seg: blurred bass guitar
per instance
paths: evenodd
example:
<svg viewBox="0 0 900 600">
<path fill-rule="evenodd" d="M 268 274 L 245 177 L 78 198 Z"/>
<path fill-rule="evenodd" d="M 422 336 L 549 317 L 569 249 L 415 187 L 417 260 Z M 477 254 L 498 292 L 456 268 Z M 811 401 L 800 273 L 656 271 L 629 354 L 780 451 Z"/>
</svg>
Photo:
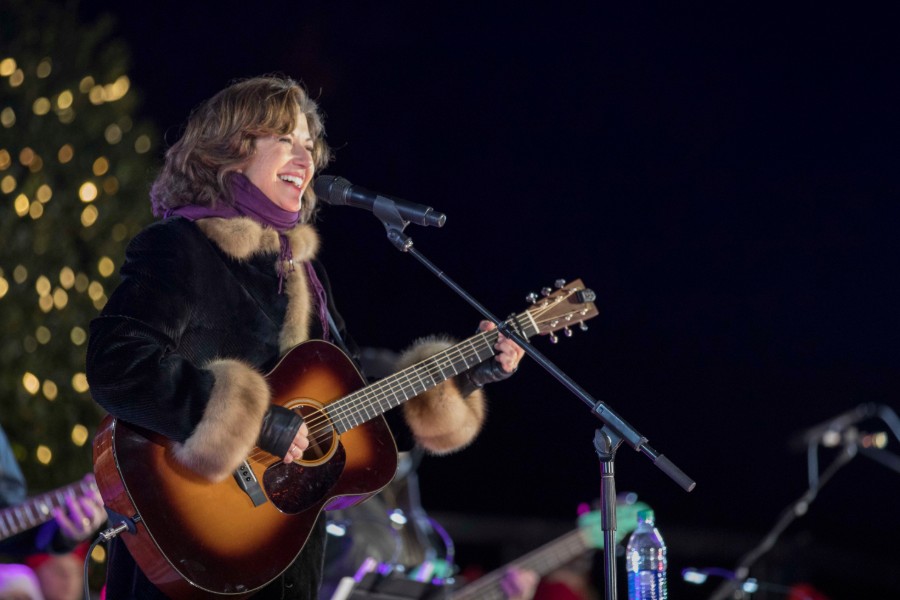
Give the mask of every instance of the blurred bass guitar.
<svg viewBox="0 0 900 600">
<path fill-rule="evenodd" d="M 540 578 L 592 549 L 603 549 L 604 539 L 600 512 L 594 511 L 580 515 L 577 529 L 540 547 L 517 560 L 491 572 L 450 594 L 450 600 L 506 600 L 507 596 L 500 584 L 510 568 L 534 571 Z M 616 541 L 619 542 L 637 527 L 637 511 L 649 508 L 644 502 L 631 504 L 619 504 L 616 508 Z"/>
<path fill-rule="evenodd" d="M 67 509 L 66 499 L 69 495 L 80 496 L 88 495 L 98 489 L 93 475 L 89 475 L 79 481 L 65 486 L 33 497 L 20 504 L 0 510 L 0 541 L 4 540 L 40 525 L 53 519 L 53 508 Z"/>
</svg>

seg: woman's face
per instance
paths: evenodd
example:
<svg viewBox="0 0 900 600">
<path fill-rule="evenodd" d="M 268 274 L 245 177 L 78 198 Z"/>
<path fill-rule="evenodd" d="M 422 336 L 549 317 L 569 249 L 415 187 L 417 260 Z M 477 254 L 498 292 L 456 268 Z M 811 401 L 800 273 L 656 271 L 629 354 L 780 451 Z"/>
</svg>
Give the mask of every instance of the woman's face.
<svg viewBox="0 0 900 600">
<path fill-rule="evenodd" d="M 254 151 L 243 169 L 243 173 L 275 204 L 285 210 L 297 212 L 301 209 L 303 194 L 313 177 L 315 169 L 312 153 L 313 141 L 310 135 L 306 118 L 299 110 L 294 131 L 288 134 L 268 136 L 257 138 L 254 143 Z"/>
</svg>

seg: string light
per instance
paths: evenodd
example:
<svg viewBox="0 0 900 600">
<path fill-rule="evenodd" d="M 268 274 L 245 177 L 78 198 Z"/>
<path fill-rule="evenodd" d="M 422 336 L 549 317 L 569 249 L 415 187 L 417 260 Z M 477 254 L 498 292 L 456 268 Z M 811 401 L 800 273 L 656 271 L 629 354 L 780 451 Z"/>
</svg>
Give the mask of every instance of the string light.
<svg viewBox="0 0 900 600">
<path fill-rule="evenodd" d="M 81 221 L 82 225 L 86 228 L 91 227 L 96 221 L 99 215 L 98 211 L 95 206 L 91 205 L 85 207 L 81 215 Z"/>
<path fill-rule="evenodd" d="M 11 175 L 5 175 L 0 182 L 0 189 L 3 193 L 8 194 L 15 190 L 17 183 L 15 178 Z"/>
<path fill-rule="evenodd" d="M 44 395 L 49 401 L 53 401 L 57 398 L 58 392 L 58 387 L 54 381 L 48 379 L 44 381 L 42 387 L 42 391 Z"/>
<path fill-rule="evenodd" d="M 75 282 L 75 272 L 69 267 L 67 266 L 62 268 L 59 275 L 59 279 L 60 283 L 64 289 L 70 289 L 74 286 Z"/>
<path fill-rule="evenodd" d="M 16 121 L 16 117 L 14 109 L 11 107 L 5 107 L 0 113 L 0 124 L 6 128 L 10 128 L 14 125 Z"/>
<path fill-rule="evenodd" d="M 36 457 L 38 461 L 42 464 L 47 465 L 52 461 L 53 455 L 49 447 L 42 444 L 37 447 L 36 452 Z"/>
<path fill-rule="evenodd" d="M 77 424 L 73 426 L 71 433 L 71 439 L 75 445 L 81 447 L 87 442 L 89 435 L 88 428 L 81 424 Z"/>
<path fill-rule="evenodd" d="M 10 57 L 7 57 L 0 61 L 0 76 L 8 77 L 14 73 L 17 67 L 16 60 Z"/>
<path fill-rule="evenodd" d="M 87 335 L 85 330 L 78 326 L 72 328 L 70 334 L 70 338 L 73 344 L 77 346 L 81 346 L 85 343 L 87 339 Z"/>
<path fill-rule="evenodd" d="M 91 181 L 87 181 L 82 184 L 79 189 L 79 196 L 82 202 L 88 203 L 91 202 L 97 198 L 98 192 L 97 186 Z"/>
<path fill-rule="evenodd" d="M 26 372 L 23 376 L 22 381 L 23 386 L 28 393 L 32 395 L 36 395 L 40 388 L 40 381 L 34 374 L 30 372 Z"/>
<path fill-rule="evenodd" d="M 71 383 L 74 390 L 80 393 L 86 392 L 89 388 L 85 374 L 82 372 L 78 372 L 73 375 Z"/>
<path fill-rule="evenodd" d="M 103 256 L 100 260 L 98 264 L 98 271 L 102 277 L 108 277 L 114 273 L 115 266 L 112 260 L 108 257 Z"/>
<path fill-rule="evenodd" d="M 65 164 L 72 160 L 74 155 L 74 151 L 72 145 L 68 143 L 59 148 L 58 155 L 58 159 L 61 164 Z"/>
</svg>

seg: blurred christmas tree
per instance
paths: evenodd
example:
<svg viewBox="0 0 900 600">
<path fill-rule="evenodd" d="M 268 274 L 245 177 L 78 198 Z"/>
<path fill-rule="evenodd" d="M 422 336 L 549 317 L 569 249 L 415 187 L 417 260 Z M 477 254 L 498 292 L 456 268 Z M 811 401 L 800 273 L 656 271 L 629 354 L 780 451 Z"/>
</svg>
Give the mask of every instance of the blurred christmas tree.
<svg viewBox="0 0 900 600">
<path fill-rule="evenodd" d="M 31 492 L 65 485 L 91 470 L 91 439 L 102 413 L 91 400 L 83 369 L 88 326 L 105 302 L 107 293 L 114 287 L 127 240 L 150 219 L 147 192 L 152 171 L 156 135 L 152 127 L 133 118 L 138 99 L 127 75 L 128 54 L 123 44 L 111 39 L 112 21 L 106 17 L 93 24 L 80 23 L 73 6 L 51 0 L 4 0 L 0 6 L 0 197 L 4 204 L 0 218 L 0 377 L 0 419 L 22 464 Z"/>
</svg>

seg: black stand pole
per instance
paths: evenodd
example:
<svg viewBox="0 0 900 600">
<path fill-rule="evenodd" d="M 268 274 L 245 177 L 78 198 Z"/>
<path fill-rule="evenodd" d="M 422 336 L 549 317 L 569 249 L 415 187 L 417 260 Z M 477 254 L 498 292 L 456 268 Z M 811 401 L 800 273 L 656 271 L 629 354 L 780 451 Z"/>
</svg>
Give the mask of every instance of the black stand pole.
<svg viewBox="0 0 900 600">
<path fill-rule="evenodd" d="M 602 526 L 604 533 L 605 578 L 606 600 L 616 600 L 615 540 L 616 520 L 616 495 L 614 477 L 614 455 L 623 440 L 650 459 L 653 463 L 685 490 L 690 492 L 697 484 L 685 474 L 667 458 L 649 446 L 647 438 L 643 436 L 605 404 L 595 400 L 506 323 L 498 319 L 469 294 L 448 277 L 413 247 L 413 241 L 402 232 L 408 224 L 400 215 L 391 199 L 379 197 L 373 206 L 373 213 L 384 223 L 388 238 L 397 249 L 412 255 L 436 276 L 485 317 L 493 323 L 502 334 L 515 341 L 530 356 L 565 387 L 588 405 L 592 413 L 605 424 L 595 434 L 594 444 L 601 463 L 601 496 Z"/>
<path fill-rule="evenodd" d="M 413 240 L 402 231 L 410 223 L 401 217 L 394 203 L 389 198 L 379 197 L 373 205 L 373 213 L 381 220 L 387 231 L 387 237 L 396 248 L 412 255 L 437 277 L 496 326 L 501 333 L 521 346 L 525 352 L 570 391 L 589 406 L 592 413 L 606 425 L 610 433 L 614 432 L 635 449 L 645 455 L 659 468 L 685 490 L 690 492 L 697 484 L 667 458 L 649 446 L 647 438 L 642 435 L 604 403 L 596 400 L 544 356 L 506 323 L 492 314 L 468 293 L 453 281 L 413 247 Z"/>
<path fill-rule="evenodd" d="M 615 454 L 623 440 L 612 431 L 601 427 L 595 431 L 594 446 L 600 461 L 601 473 L 600 497 L 601 527 L 603 531 L 604 543 L 604 557 L 605 599 L 610 600 L 615 600 L 617 596 L 617 579 L 615 545 L 616 547 L 615 533 L 617 528 L 616 515 L 616 491 L 614 475 L 614 462 Z"/>
</svg>

